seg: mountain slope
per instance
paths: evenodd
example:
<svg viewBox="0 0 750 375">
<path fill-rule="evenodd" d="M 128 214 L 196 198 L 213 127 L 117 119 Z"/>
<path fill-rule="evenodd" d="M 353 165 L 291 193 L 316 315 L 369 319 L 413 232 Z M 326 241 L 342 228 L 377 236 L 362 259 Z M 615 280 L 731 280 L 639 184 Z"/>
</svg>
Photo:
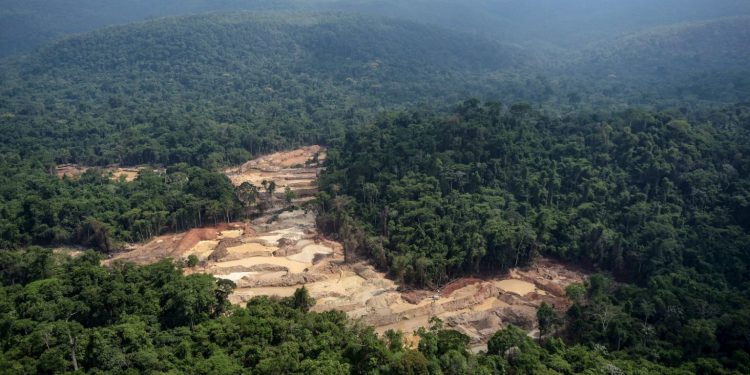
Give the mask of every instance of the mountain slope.
<svg viewBox="0 0 750 375">
<path fill-rule="evenodd" d="M 750 17 L 735 17 L 655 29 L 622 37 L 608 43 L 603 43 L 587 50 L 568 66 L 568 73 L 575 75 L 581 82 L 591 82 L 595 89 L 620 95 L 629 91 L 632 96 L 641 96 L 643 105 L 665 97 L 678 101 L 693 99 L 712 101 L 743 101 L 750 98 L 750 31 Z"/>
<path fill-rule="evenodd" d="M 6 65 L 0 78 L 0 113 L 5 113 L 0 139 L 5 150 L 50 152 L 57 162 L 118 163 L 128 164 L 185 162 L 207 166 L 244 160 L 252 153 L 264 152 L 281 147 L 329 140 L 347 124 L 384 106 L 429 101 L 438 105 L 470 94 L 500 93 L 483 79 L 487 75 L 510 71 L 527 64 L 528 58 L 522 50 L 446 30 L 400 21 L 332 15 L 251 14 L 242 13 L 162 19 L 68 38 L 40 49 L 37 53 Z"/>
<path fill-rule="evenodd" d="M 490 36 L 499 40 L 524 44 L 577 50 L 595 42 L 604 41 L 625 33 L 682 22 L 692 22 L 730 16 L 750 14 L 750 4 L 741 0 L 600 0 L 596 1 L 586 0 L 436 0 L 338 0 L 321 6 L 337 10 L 415 20 Z"/>
<path fill-rule="evenodd" d="M 160 17 L 188 15 L 210 12 L 277 10 L 317 12 L 329 11 L 390 17 L 436 25 L 447 28 L 484 35 L 502 41 L 552 48 L 579 49 L 590 43 L 606 40 L 629 32 L 681 22 L 691 22 L 750 13 L 750 3 L 742 0 L 598 0 L 568 0 L 564 1 L 542 0 L 130 0 L 126 2 L 118 0 L 0 0 L 0 57 L 29 51 L 51 40 L 68 34 L 85 32 L 104 27 Z"/>
</svg>

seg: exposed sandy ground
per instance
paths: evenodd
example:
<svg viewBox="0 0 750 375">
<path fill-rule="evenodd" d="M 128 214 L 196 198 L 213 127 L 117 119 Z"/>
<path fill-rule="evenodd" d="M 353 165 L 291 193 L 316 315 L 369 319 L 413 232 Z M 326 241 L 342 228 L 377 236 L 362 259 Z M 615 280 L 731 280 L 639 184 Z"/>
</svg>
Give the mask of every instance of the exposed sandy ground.
<svg viewBox="0 0 750 375">
<path fill-rule="evenodd" d="M 219 238 L 223 239 L 232 238 L 237 238 L 241 237 L 243 233 L 243 229 L 235 229 L 233 230 L 226 230 L 221 232 L 219 236 Z"/>
<path fill-rule="evenodd" d="M 124 177 L 125 181 L 130 182 L 134 181 L 137 177 L 139 172 L 146 167 L 140 167 L 124 168 L 114 165 L 103 168 L 104 171 L 112 173 L 112 179 L 117 181 L 120 177 Z M 91 168 L 91 167 L 74 164 L 63 164 L 56 167 L 56 175 L 60 178 L 67 176 L 70 178 L 77 178 Z"/>
<path fill-rule="evenodd" d="M 475 345 L 482 345 L 499 329 L 510 323 L 531 331 L 535 329 L 537 307 L 544 301 L 562 311 L 569 305 L 563 293 L 566 285 L 583 280 L 584 274 L 545 259 L 538 260 L 535 266 L 524 270 L 512 270 L 508 276 L 494 279 L 466 278 L 455 280 L 436 291 L 418 290 L 402 292 L 397 284 L 365 263 L 344 264 L 342 246 L 326 239 L 316 231 L 314 214 L 298 210 L 279 212 L 285 208 L 279 199 L 272 211 L 250 223 L 226 224 L 218 227 L 195 229 L 185 233 L 159 237 L 145 244 L 134 245 L 130 252 L 120 254 L 113 259 L 150 263 L 166 257 L 183 258 L 195 253 L 202 260 L 198 266 L 184 271 L 188 273 L 203 272 L 234 281 L 238 285 L 230 300 L 240 305 L 254 296 L 267 295 L 283 297 L 290 296 L 304 284 L 317 302 L 313 311 L 344 310 L 350 317 L 371 325 L 380 333 L 392 328 L 405 331 L 407 341 L 415 346 L 418 341 L 411 333 L 419 327 L 427 327 L 432 316 L 441 318 L 446 326 L 467 334 Z M 309 180 L 304 186 L 313 186 L 318 166 L 289 169 L 308 162 L 316 153 L 320 156 L 325 152 L 319 147 L 313 146 L 286 153 L 273 154 L 228 171 L 234 182 L 280 178 L 279 186 L 301 177 L 293 175 L 297 173 Z"/>
<path fill-rule="evenodd" d="M 537 290 L 535 285 L 529 282 L 517 279 L 507 279 L 495 282 L 495 284 L 500 290 L 511 293 L 514 293 L 520 296 L 524 296 Z"/>
<path fill-rule="evenodd" d="M 199 260 L 206 260 L 211 254 L 218 245 L 219 241 L 210 240 L 208 241 L 199 241 L 193 248 L 186 252 L 179 255 L 183 256 L 188 256 L 193 255 L 197 256 Z"/>
<path fill-rule="evenodd" d="M 63 247 L 59 247 L 52 250 L 54 254 L 62 254 L 69 257 L 74 258 L 78 257 L 84 254 L 86 250 L 79 248 Z"/>
<path fill-rule="evenodd" d="M 326 157 L 325 151 L 321 146 L 313 145 L 290 151 L 271 154 L 250 161 L 238 167 L 228 169 L 224 172 L 237 187 L 244 182 L 249 182 L 259 188 L 262 186 L 263 181 L 274 181 L 276 185 L 276 190 L 274 194 L 277 198 L 284 198 L 286 186 L 296 193 L 297 200 L 302 201 L 307 200 L 317 193 L 316 179 L 321 169 L 321 165 Z"/>
</svg>

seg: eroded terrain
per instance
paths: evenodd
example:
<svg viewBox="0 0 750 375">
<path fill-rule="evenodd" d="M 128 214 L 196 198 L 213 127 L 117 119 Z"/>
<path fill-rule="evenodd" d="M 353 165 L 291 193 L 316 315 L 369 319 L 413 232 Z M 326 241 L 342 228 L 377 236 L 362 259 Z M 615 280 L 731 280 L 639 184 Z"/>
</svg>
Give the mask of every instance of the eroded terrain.
<svg viewBox="0 0 750 375">
<path fill-rule="evenodd" d="M 279 192 L 289 186 L 297 196 L 289 205 L 278 192 L 270 199 L 272 208 L 257 219 L 243 223 L 224 224 L 216 227 L 194 229 L 185 233 L 161 236 L 145 244 L 133 245 L 130 252 L 122 253 L 107 261 L 125 260 L 143 264 L 157 261 L 166 257 L 182 260 L 193 254 L 201 261 L 196 267 L 185 269 L 188 273 L 202 272 L 234 281 L 238 286 L 231 297 L 232 303 L 241 303 L 259 295 L 291 296 L 299 286 L 305 285 L 316 300 L 315 311 L 343 310 L 352 318 L 373 326 L 381 333 L 389 329 L 401 330 L 408 334 L 420 327 L 427 327 L 432 316 L 441 318 L 446 326 L 467 334 L 475 345 L 483 344 L 495 331 L 510 323 L 534 331 L 536 308 L 544 301 L 563 311 L 568 305 L 563 290 L 568 284 L 583 281 L 583 274 L 545 259 L 539 260 L 533 268 L 513 270 L 505 277 L 493 279 L 464 278 L 456 280 L 435 291 L 420 290 L 402 291 L 397 284 L 365 262 L 345 264 L 341 244 L 324 238 L 316 229 L 314 213 L 300 208 L 316 194 L 316 177 L 320 172 L 320 164 L 325 158 L 325 150 L 317 145 L 292 151 L 269 155 L 225 171 L 235 185 L 249 182 L 256 186 L 274 181 Z"/>
</svg>

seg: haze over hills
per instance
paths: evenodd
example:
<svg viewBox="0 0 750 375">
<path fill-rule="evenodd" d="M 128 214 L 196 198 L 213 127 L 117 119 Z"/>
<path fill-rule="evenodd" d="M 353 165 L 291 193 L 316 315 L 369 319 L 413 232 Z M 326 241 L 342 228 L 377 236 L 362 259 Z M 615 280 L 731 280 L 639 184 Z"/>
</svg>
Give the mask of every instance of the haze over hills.
<svg viewBox="0 0 750 375">
<path fill-rule="evenodd" d="M 671 105 L 678 100 L 720 102 L 743 101 L 750 95 L 750 17 L 732 17 L 711 21 L 688 23 L 653 29 L 620 37 L 605 43 L 599 43 L 571 56 L 565 73 L 575 76 L 579 82 L 587 82 L 590 86 L 581 86 L 578 95 L 592 90 L 631 97 L 631 104 L 648 106 L 663 99 Z"/>
<path fill-rule="evenodd" d="M 3 123 L 3 147 L 21 143 L 28 152 L 41 147 L 55 155 L 56 160 L 99 164 L 117 162 L 129 164 L 189 162 L 193 164 L 214 163 L 191 156 L 203 144 L 216 151 L 214 162 L 247 159 L 242 148 L 254 153 L 302 143 L 314 143 L 343 130 L 342 125 L 382 107 L 429 101 L 434 105 L 456 101 L 467 95 L 480 95 L 491 92 L 500 97 L 518 85 L 498 86 L 484 78 L 517 70 L 535 61 L 519 48 L 411 22 L 344 16 L 322 15 L 313 16 L 284 14 L 260 15 L 243 13 L 163 19 L 71 37 L 40 49 L 37 53 L 10 63 L 4 71 L 1 108 L 13 118 Z M 156 144 L 171 151 L 157 156 L 150 145 Z M 83 144 L 105 144 L 95 155 Z"/>
<path fill-rule="evenodd" d="M 316 12 L 343 12 L 399 18 L 478 34 L 504 42 L 519 43 L 552 51 L 583 48 L 587 45 L 646 28 L 724 17 L 750 14 L 750 4 L 741 0 L 635 0 L 631 1 L 609 0 L 594 1 L 588 0 L 405 0 L 210 0 L 131 0 L 126 2 L 115 0 L 1 0 L 0 5 L 0 57 L 29 51 L 49 41 L 71 33 L 80 33 L 107 26 L 160 17 L 186 15 L 207 12 L 277 10 Z"/>
<path fill-rule="evenodd" d="M 0 111 L 11 117 L 2 123 L 2 147 L 32 153 L 42 150 L 59 162 L 143 164 L 147 163 L 170 164 L 180 161 L 207 166 L 245 160 L 252 153 L 340 137 L 347 126 L 381 109 L 423 103 L 437 108 L 472 96 L 509 102 L 530 101 L 552 110 L 624 108 L 631 104 L 659 108 L 683 102 L 727 103 L 749 97 L 748 70 L 750 23 L 747 18 L 730 18 L 646 31 L 550 60 L 535 50 L 410 21 L 343 15 L 307 15 L 300 13 L 237 13 L 169 18 L 116 27 L 70 37 L 48 45 L 27 56 L 7 60 L 0 74 Z M 96 151 L 84 145 L 92 142 L 103 146 Z M 202 146 L 212 152 L 197 152 Z"/>
<path fill-rule="evenodd" d="M 417 20 L 480 34 L 503 41 L 555 50 L 564 49 L 581 49 L 590 44 L 610 39 L 619 35 L 649 28 L 684 22 L 690 22 L 737 15 L 750 14 L 750 4 L 740 0 L 631 0 L 627 1 L 615 0 L 498 0 L 417 0 L 407 1 L 385 0 L 366 0 L 354 1 L 338 0 L 324 6 L 331 9 Z"/>
</svg>

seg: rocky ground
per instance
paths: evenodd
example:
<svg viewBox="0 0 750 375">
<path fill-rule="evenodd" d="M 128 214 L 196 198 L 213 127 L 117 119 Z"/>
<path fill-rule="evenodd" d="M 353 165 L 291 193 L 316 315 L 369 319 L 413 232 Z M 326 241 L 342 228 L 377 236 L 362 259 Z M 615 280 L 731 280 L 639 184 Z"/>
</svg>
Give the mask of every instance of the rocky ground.
<svg viewBox="0 0 750 375">
<path fill-rule="evenodd" d="M 298 208 L 317 193 L 315 182 L 326 151 L 317 145 L 292 151 L 269 155 L 225 172 L 236 185 L 248 181 L 259 187 L 263 180 L 276 182 L 278 192 L 288 186 L 296 192 L 296 201 L 289 205 L 280 197 L 275 197 L 271 210 L 251 222 L 225 224 L 215 227 L 194 229 L 185 233 L 161 236 L 145 244 L 132 245 L 131 251 L 119 254 L 106 262 L 122 260 L 145 264 L 168 257 L 179 259 L 194 255 L 200 260 L 199 265 L 185 270 L 190 273 L 201 272 L 234 281 L 238 285 L 230 300 L 238 304 L 260 295 L 290 296 L 304 284 L 316 300 L 314 311 L 343 310 L 352 318 L 373 326 L 381 333 L 389 329 L 402 330 L 408 335 L 420 327 L 426 327 L 432 317 L 441 318 L 446 326 L 467 334 L 475 345 L 480 345 L 504 325 L 512 324 L 533 332 L 536 322 L 536 308 L 544 301 L 561 311 L 569 305 L 563 293 L 566 286 L 584 279 L 583 273 L 545 259 L 539 260 L 533 268 L 513 270 L 504 277 L 489 279 L 465 278 L 456 280 L 437 291 L 420 290 L 402 291 L 396 283 L 375 270 L 368 263 L 345 264 L 341 245 L 322 236 L 315 227 L 315 214 Z"/>
</svg>

